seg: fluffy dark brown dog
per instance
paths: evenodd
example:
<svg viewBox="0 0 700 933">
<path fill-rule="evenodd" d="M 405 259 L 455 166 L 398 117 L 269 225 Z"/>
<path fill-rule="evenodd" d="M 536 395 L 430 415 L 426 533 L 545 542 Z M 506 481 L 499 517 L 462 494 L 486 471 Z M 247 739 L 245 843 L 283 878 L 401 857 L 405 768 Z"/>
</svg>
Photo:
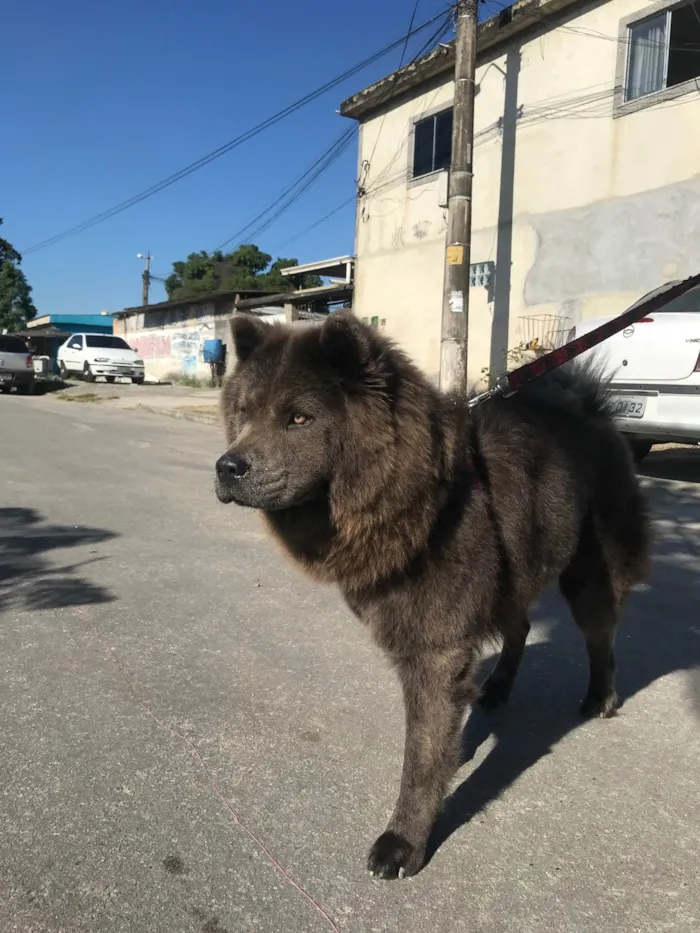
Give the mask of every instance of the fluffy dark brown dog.
<svg viewBox="0 0 700 933">
<path fill-rule="evenodd" d="M 387 829 L 370 850 L 368 868 L 383 879 L 410 876 L 422 867 L 430 832 L 457 762 L 465 706 L 474 697 L 473 674 L 481 646 L 491 638 L 503 639 L 502 655 L 480 694 L 483 705 L 490 708 L 508 699 L 524 649 L 529 627 L 527 609 L 546 587 L 557 580 L 587 644 L 591 680 L 580 711 L 585 717 L 612 715 L 617 705 L 613 643 L 621 606 L 630 588 L 644 578 L 647 568 L 648 533 L 645 506 L 627 446 L 616 430 L 599 381 L 570 367 L 509 399 L 491 399 L 469 412 L 464 400 L 439 394 L 400 351 L 349 313 L 333 314 L 322 326 L 272 326 L 241 314 L 232 323 L 238 363 L 222 394 L 229 448 L 216 464 L 218 499 L 262 510 L 270 530 L 314 578 L 339 584 L 346 600 L 396 666 L 404 693 L 406 713 L 405 755 L 399 797 Z"/>
</svg>

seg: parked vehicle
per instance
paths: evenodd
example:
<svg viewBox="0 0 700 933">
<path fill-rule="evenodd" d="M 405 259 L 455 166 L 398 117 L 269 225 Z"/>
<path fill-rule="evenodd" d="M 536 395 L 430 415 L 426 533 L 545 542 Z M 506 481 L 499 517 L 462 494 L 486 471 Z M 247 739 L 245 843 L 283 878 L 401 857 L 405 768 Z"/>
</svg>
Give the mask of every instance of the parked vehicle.
<svg viewBox="0 0 700 933">
<path fill-rule="evenodd" d="M 0 391 L 5 394 L 10 392 L 14 386 L 19 394 L 29 394 L 34 391 L 35 377 L 32 354 L 28 350 L 25 341 L 18 337 L 10 335 L 0 335 Z"/>
<path fill-rule="evenodd" d="M 59 373 L 63 379 L 72 374 L 80 374 L 88 383 L 103 375 L 111 383 L 119 376 L 129 376 L 135 384 L 143 384 L 145 376 L 144 364 L 137 354 L 121 337 L 103 334 L 77 333 L 68 338 L 58 349 L 57 358 Z"/>
<path fill-rule="evenodd" d="M 700 443 L 700 285 L 612 337 L 583 356 L 592 358 L 612 379 L 611 383 L 620 429 L 628 436 L 637 462 L 641 461 L 655 443 Z M 575 339 L 612 318 L 605 317 L 585 321 L 573 328 L 568 339 Z M 647 298 L 663 289 L 657 289 L 643 297 Z"/>
</svg>

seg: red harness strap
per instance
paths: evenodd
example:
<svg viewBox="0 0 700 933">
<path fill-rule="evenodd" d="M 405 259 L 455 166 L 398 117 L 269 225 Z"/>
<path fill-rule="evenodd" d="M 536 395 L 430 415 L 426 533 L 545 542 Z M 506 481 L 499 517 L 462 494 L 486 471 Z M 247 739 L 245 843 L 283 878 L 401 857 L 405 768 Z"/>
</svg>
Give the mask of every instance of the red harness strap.
<svg viewBox="0 0 700 933">
<path fill-rule="evenodd" d="M 601 325 L 579 338 L 535 360 L 501 376 L 493 388 L 469 400 L 468 404 L 470 409 L 490 397 L 497 395 L 509 397 L 536 379 L 552 371 L 577 357 L 628 326 L 637 322 L 700 283 L 700 274 L 696 274 L 649 297 L 638 302 L 618 317 Z"/>
</svg>

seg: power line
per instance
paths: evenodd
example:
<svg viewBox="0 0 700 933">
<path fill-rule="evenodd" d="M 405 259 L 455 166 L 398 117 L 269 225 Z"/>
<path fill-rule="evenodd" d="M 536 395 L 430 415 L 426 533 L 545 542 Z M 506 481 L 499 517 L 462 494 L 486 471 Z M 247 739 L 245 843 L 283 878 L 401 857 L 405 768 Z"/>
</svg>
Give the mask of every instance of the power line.
<svg viewBox="0 0 700 933">
<path fill-rule="evenodd" d="M 275 246 L 273 252 L 278 252 L 281 248 L 286 246 L 304 236 L 311 231 L 336 214 L 345 207 L 356 200 L 356 195 L 353 194 L 332 210 L 316 221 L 296 234 Z"/>
<path fill-rule="evenodd" d="M 82 232 L 113 217 L 170 186 L 253 138 L 372 64 L 379 60 L 412 37 L 421 33 L 446 15 L 443 11 L 336 77 L 228 142 L 192 163 L 139 193 L 107 210 L 100 213 L 77 225 L 22 250 L 23 254 L 27 255 L 54 244 L 69 236 Z"/>
<path fill-rule="evenodd" d="M 439 41 L 448 27 L 452 22 L 452 7 L 447 14 L 443 14 L 443 20 L 438 27 L 437 31 L 429 37 L 427 41 L 408 64 L 409 66 L 413 64 L 431 49 L 436 42 Z M 374 147 L 370 159 L 365 161 L 367 176 L 369 171 L 383 127 L 386 114 L 384 114 L 380 125 Z M 393 164 L 398 156 L 398 151 L 392 160 L 385 166 L 374 181 L 375 184 L 380 181 L 384 174 Z M 395 81 L 400 73 L 396 71 L 393 76 L 394 80 L 386 90 L 385 97 L 388 98 L 393 88 Z"/>
<path fill-rule="evenodd" d="M 575 96 L 557 95 L 536 101 L 531 107 L 527 107 L 519 122 L 523 126 L 531 126 L 548 119 L 575 117 L 578 112 L 581 118 L 595 118 L 599 116 L 594 109 L 597 104 L 603 104 L 613 96 L 616 88 L 607 88 L 592 94 Z M 397 181 L 406 177 L 405 168 L 384 178 L 385 173 L 392 167 L 404 146 L 403 140 L 395 156 L 381 172 L 365 193 L 370 196 L 392 185 Z M 308 227 L 274 247 L 274 251 L 295 241 L 318 226 L 350 204 L 355 198 L 350 197 Z M 561 29 L 586 37 L 612 41 L 628 45 L 628 40 L 580 28 L 563 25 L 550 27 L 552 30 Z M 493 125 L 486 127 L 475 135 L 475 146 L 485 143 L 499 135 L 500 125 L 497 120 Z M 550 23 L 549 18 L 532 13 L 517 11 L 517 15 L 528 15 L 540 22 Z M 603 82 L 579 90 L 591 90 L 602 87 Z M 425 53 L 421 49 L 416 58 Z"/>
<path fill-rule="evenodd" d="M 570 96 L 560 95 L 535 101 L 532 105 L 523 105 L 522 115 L 518 117 L 517 124 L 524 129 L 535 126 L 546 121 L 560 119 L 598 119 L 609 118 L 610 114 L 608 103 L 617 91 L 613 86 L 595 93 Z M 370 198 L 382 191 L 404 181 L 407 175 L 405 167 L 387 176 L 383 181 L 368 188 L 365 193 Z M 475 134 L 475 148 L 496 138 L 502 133 L 501 120 L 497 120 Z M 698 98 L 697 93 L 694 97 L 687 96 L 682 99 L 670 102 L 660 101 L 653 105 L 655 109 L 667 109 L 674 106 L 680 106 Z M 602 85 L 593 85 L 579 90 L 591 90 Z M 393 200 L 382 196 L 381 201 Z"/>
<path fill-rule="evenodd" d="M 357 127 L 353 126 L 341 133 L 307 169 L 278 195 L 265 209 L 261 211 L 247 223 L 216 248 L 220 250 L 235 240 L 239 240 L 245 235 L 256 236 L 269 226 L 297 200 L 332 166 L 348 147 L 356 134 Z M 248 233 L 259 221 L 263 221 L 252 233 Z"/>
<path fill-rule="evenodd" d="M 524 17 L 529 18 L 548 27 L 548 32 L 553 32 L 559 30 L 583 37 L 612 42 L 622 46 L 629 46 L 633 45 L 633 40 L 617 35 L 606 34 L 588 27 L 567 25 L 568 24 L 551 25 L 551 14 L 542 14 L 532 11 L 516 9 L 513 13 L 513 19 Z M 640 44 L 645 47 L 656 47 L 660 44 L 674 52 L 691 52 L 696 54 L 700 49 L 700 45 L 690 43 L 680 46 L 663 43 L 656 43 L 649 40 L 642 40 Z M 644 16 L 640 16 L 640 20 L 644 19 Z M 694 10 L 694 4 L 690 3 Z"/>
<path fill-rule="evenodd" d="M 410 33 L 412 29 L 420 0 L 415 0 L 412 11 L 411 17 L 409 23 L 406 39 L 403 45 L 397 71 L 402 68 L 408 45 Z M 369 160 L 370 166 L 374 157 L 385 122 L 386 116 L 386 111 L 382 116 L 381 122 L 377 134 L 372 152 Z"/>
<path fill-rule="evenodd" d="M 301 189 L 297 192 L 269 218 L 262 223 L 259 227 L 255 229 L 251 235 L 253 238 L 258 236 L 271 225 L 302 196 L 305 192 L 340 156 L 348 147 L 352 141 L 352 133 L 350 137 L 343 145 L 314 176 L 305 183 Z"/>
<path fill-rule="evenodd" d="M 603 112 L 596 108 L 607 103 L 615 94 L 616 88 L 607 86 L 607 81 L 579 89 L 579 91 L 595 91 L 589 94 L 565 95 L 554 95 L 536 101 L 531 105 L 525 105 L 523 115 L 517 120 L 522 127 L 533 126 L 546 120 L 574 118 L 583 119 L 594 119 L 609 115 L 607 108 Z M 394 156 L 364 193 L 370 197 L 406 178 L 406 168 L 386 176 L 387 171 L 395 164 L 405 146 L 406 141 L 402 140 Z M 562 29 L 584 37 L 629 44 L 628 40 L 596 32 L 589 32 L 579 28 L 563 25 L 549 27 L 553 30 Z M 500 121 L 496 121 L 475 134 L 475 146 L 483 144 L 497 137 L 501 131 Z M 350 198 L 316 222 L 280 245 L 286 245 L 304 235 L 349 204 L 354 199 Z M 517 15 L 527 15 L 540 22 L 550 23 L 550 18 L 531 13 L 517 11 Z M 669 103 L 659 102 L 654 106 L 664 109 L 688 102 L 684 100 Z"/>
<path fill-rule="evenodd" d="M 357 126 L 353 126 L 349 131 L 344 131 L 304 173 L 281 193 L 272 203 L 244 226 L 220 245 L 217 249 L 222 249 L 234 240 L 238 240 L 244 235 L 254 238 L 270 226 L 303 195 L 306 190 L 333 164 L 348 147 L 357 130 Z M 431 35 L 414 57 L 413 62 L 426 53 L 443 33 L 450 19 L 450 14 L 443 13 L 439 18 L 444 19 L 437 32 Z M 410 38 L 416 32 L 413 28 L 419 0 L 415 0 L 409 27 L 404 39 L 399 68 L 401 69 Z M 271 213 L 258 227 L 251 231 L 255 223 Z M 292 194 L 296 186 L 304 182 L 308 177 L 308 181 Z M 272 213 L 278 205 L 281 205 L 276 212 Z M 284 201 L 289 196 L 288 201 Z"/>
<path fill-rule="evenodd" d="M 441 14 L 442 21 L 436 32 L 432 34 L 414 56 L 409 64 L 413 63 L 424 55 L 442 35 L 451 20 L 451 12 Z M 344 201 L 330 212 L 297 234 L 285 241 L 282 245 L 292 242 L 314 229 L 353 201 L 354 196 Z M 300 191 L 270 219 L 266 220 L 262 226 L 254 231 L 252 236 L 257 236 L 260 232 L 268 227 L 295 201 L 299 198 L 304 191 Z M 399 68 L 401 69 L 410 37 L 414 33 L 412 29 L 418 5 L 419 0 L 416 0 L 408 30 L 403 46 Z M 351 136 L 355 133 L 357 127 L 352 127 Z M 358 188 L 361 184 L 361 180 L 357 180 Z M 311 186 L 307 183 L 303 190 Z M 281 247 L 277 246 L 273 251 L 277 251 Z M 387 92 L 387 97 L 390 92 L 391 87 Z M 348 146 L 344 145 L 343 151 Z"/>
<path fill-rule="evenodd" d="M 582 111 L 579 119 L 592 119 L 598 116 L 593 107 L 596 103 L 603 103 L 615 94 L 616 88 L 612 87 L 586 100 L 581 99 L 576 106 L 577 98 L 569 98 L 571 105 L 565 105 L 564 98 L 555 96 L 536 102 L 535 108 L 540 108 L 538 122 L 559 117 L 573 116 L 578 109 Z M 631 40 L 582 27 L 569 26 L 565 24 L 552 25 L 551 16 L 517 9 L 513 16 L 525 16 L 548 27 L 548 32 L 561 30 L 586 38 L 615 42 L 622 46 L 631 46 Z M 406 141 L 402 140 L 392 158 L 366 190 L 365 194 L 370 195 L 392 184 L 399 179 L 405 177 L 405 169 L 387 177 L 386 174 L 400 157 Z M 524 125 L 534 125 L 535 111 L 526 105 L 524 115 L 517 121 Z M 487 134 L 491 137 L 499 130 L 499 123 L 475 134 L 475 139 L 481 142 L 487 142 L 487 138 L 480 138 Z M 700 46 L 676 46 L 668 44 L 669 51 L 699 51 Z M 659 101 L 652 105 L 663 109 L 672 105 Z M 542 105 L 551 100 L 559 103 L 550 108 Z M 590 104 L 586 113 L 581 105 L 585 102 Z M 680 105 L 688 101 L 683 99 L 675 105 Z M 502 8 L 498 8 L 498 13 L 503 12 Z M 486 0 L 486 4 L 490 5 L 490 0 Z"/>
</svg>

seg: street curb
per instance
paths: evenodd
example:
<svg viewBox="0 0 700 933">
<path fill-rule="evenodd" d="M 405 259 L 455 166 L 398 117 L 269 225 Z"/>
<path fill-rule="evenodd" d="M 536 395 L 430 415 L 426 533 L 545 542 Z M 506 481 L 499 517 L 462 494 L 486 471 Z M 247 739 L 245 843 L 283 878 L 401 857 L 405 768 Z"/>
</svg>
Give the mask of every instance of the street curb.
<svg viewBox="0 0 700 933">
<path fill-rule="evenodd" d="M 125 410 L 139 410 L 158 415 L 164 415 L 172 418 L 216 426 L 221 426 L 220 418 L 196 412 L 186 412 L 176 409 L 159 408 L 138 404 L 136 407 Z"/>
</svg>

